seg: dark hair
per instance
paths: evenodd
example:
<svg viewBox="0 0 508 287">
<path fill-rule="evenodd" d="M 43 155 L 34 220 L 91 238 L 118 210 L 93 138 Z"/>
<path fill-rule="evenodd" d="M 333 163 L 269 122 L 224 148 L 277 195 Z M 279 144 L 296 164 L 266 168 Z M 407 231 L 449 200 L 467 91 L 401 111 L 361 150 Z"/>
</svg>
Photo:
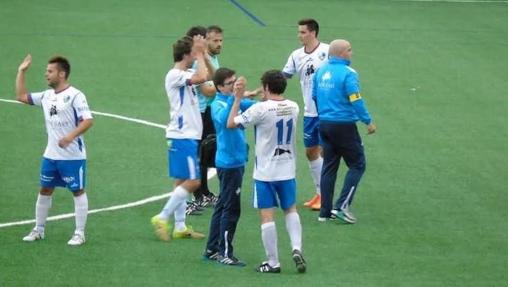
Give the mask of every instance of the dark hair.
<svg viewBox="0 0 508 287">
<path fill-rule="evenodd" d="M 188 36 L 192 38 L 193 36 L 200 35 L 204 37 L 206 37 L 207 32 L 207 28 L 206 28 L 203 26 L 194 26 L 190 28 L 189 29 L 186 33 L 186 36 Z"/>
<path fill-rule="evenodd" d="M 191 53 L 193 42 L 191 38 L 189 37 L 183 37 L 173 44 L 173 58 L 175 62 L 179 62 L 179 61 L 183 60 L 184 55 L 189 54 Z"/>
<path fill-rule="evenodd" d="M 71 69 L 69 61 L 64 57 L 62 56 L 55 56 L 51 58 L 50 58 L 48 62 L 48 64 L 57 64 L 57 67 L 59 71 L 64 71 L 65 73 L 65 77 L 67 80 L 70 74 L 71 70 Z"/>
<path fill-rule="evenodd" d="M 217 25 L 209 25 L 207 29 L 207 33 L 215 32 L 216 33 L 223 33 L 223 29 L 219 26 Z"/>
<path fill-rule="evenodd" d="M 283 74 L 280 70 L 269 70 L 262 75 L 261 80 L 263 88 L 267 88 L 271 93 L 278 94 L 283 94 L 285 90 L 287 85 L 287 81 Z"/>
<path fill-rule="evenodd" d="M 223 86 L 226 79 L 231 77 L 236 73 L 235 71 L 228 68 L 222 67 L 218 69 L 217 69 L 214 74 L 213 77 L 213 81 L 215 86 L 217 90 L 218 92 L 218 88 L 217 88 L 219 85 Z"/>
<path fill-rule="evenodd" d="M 315 35 L 317 38 L 319 31 L 319 25 L 317 21 L 313 19 L 309 18 L 305 19 L 303 19 L 299 21 L 298 20 L 298 25 L 305 25 L 309 31 L 315 31 Z"/>
</svg>

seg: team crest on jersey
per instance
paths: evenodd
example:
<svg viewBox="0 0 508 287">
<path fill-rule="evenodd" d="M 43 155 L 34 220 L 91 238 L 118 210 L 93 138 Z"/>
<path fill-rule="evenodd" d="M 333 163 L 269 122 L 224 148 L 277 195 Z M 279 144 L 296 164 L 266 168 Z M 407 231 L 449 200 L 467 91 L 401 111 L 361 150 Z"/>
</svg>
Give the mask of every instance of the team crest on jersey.
<svg viewBox="0 0 508 287">
<path fill-rule="evenodd" d="M 311 64 L 307 66 L 305 74 L 306 76 L 310 76 L 310 75 L 314 74 L 315 70 L 314 66 Z"/>
<path fill-rule="evenodd" d="M 49 112 L 50 116 L 57 115 L 57 110 L 55 105 L 52 105 Z"/>
<path fill-rule="evenodd" d="M 326 57 L 326 53 L 325 52 L 321 52 L 318 56 L 318 57 L 321 61 L 325 59 Z"/>
<path fill-rule="evenodd" d="M 63 103 L 67 103 L 70 99 L 70 97 L 68 94 L 67 96 L 65 96 L 63 101 L 65 102 Z"/>
</svg>

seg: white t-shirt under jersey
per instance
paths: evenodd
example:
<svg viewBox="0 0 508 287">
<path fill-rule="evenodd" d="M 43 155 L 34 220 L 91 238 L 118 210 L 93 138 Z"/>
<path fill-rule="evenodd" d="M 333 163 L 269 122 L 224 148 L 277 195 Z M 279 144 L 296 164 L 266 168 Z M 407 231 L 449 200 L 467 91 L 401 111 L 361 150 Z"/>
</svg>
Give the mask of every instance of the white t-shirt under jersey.
<svg viewBox="0 0 508 287">
<path fill-rule="evenodd" d="M 283 74 L 290 75 L 298 74 L 305 106 L 304 112 L 304 116 L 309 117 L 317 117 L 318 115 L 315 103 L 312 99 L 312 84 L 314 72 L 328 59 L 328 53 L 329 45 L 324 43 L 320 43 L 314 50 L 308 53 L 304 51 L 305 47 L 302 47 L 292 52 L 286 64 L 283 69 Z"/>
<path fill-rule="evenodd" d="M 193 85 L 191 85 L 190 80 L 194 72 L 193 70 L 189 70 L 185 71 L 177 69 L 171 69 L 167 74 L 165 80 L 165 86 L 170 105 L 170 121 L 166 129 L 166 137 L 173 139 L 195 139 L 200 140 L 202 135 L 202 123 L 197 94 Z"/>
<path fill-rule="evenodd" d="M 54 160 L 79 160 L 86 159 L 86 151 L 83 136 L 78 137 L 64 149 L 58 146 L 59 140 L 66 136 L 77 127 L 80 121 L 93 118 L 85 96 L 80 90 L 70 86 L 57 94 L 52 88 L 42 92 L 38 92 L 29 94 L 28 99 L 29 103 L 33 105 L 41 106 L 44 112 L 45 122 L 48 138 L 48 142 L 43 157 Z"/>
<path fill-rule="evenodd" d="M 295 178 L 296 159 L 295 136 L 297 120 L 299 109 L 298 105 L 293 101 L 285 99 L 281 101 L 268 100 L 256 103 L 249 108 L 243 113 L 234 118 L 235 124 L 245 126 L 254 125 L 255 129 L 255 166 L 253 178 L 257 180 L 266 181 L 275 181 L 286 180 Z"/>
</svg>

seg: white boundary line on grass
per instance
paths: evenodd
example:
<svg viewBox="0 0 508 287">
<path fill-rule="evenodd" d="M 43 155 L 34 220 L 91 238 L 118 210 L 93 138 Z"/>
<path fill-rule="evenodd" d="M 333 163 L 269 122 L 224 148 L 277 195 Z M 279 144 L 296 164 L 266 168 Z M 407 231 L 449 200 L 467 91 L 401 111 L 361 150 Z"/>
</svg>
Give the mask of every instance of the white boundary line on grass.
<svg viewBox="0 0 508 287">
<path fill-rule="evenodd" d="M 118 119 L 137 123 L 158 128 L 165 129 L 166 127 L 167 126 L 151 122 L 144 120 L 128 117 L 114 114 L 95 111 L 90 111 L 92 112 L 92 114 L 104 116 Z M 0 102 L 4 102 L 18 104 L 22 104 L 22 103 L 15 100 L 4 99 L 0 98 Z"/>
<path fill-rule="evenodd" d="M 100 213 L 101 212 L 119 210 L 139 206 L 156 201 L 166 198 L 170 196 L 172 192 L 162 194 L 150 197 L 140 200 L 120 205 L 111 206 L 109 207 L 90 210 L 89 209 L 88 214 Z M 104 116 L 137 123 L 149 126 L 165 129 L 167 126 L 143 120 L 123 116 L 114 114 L 92 111 L 93 114 Z M 24 225 L 28 224 L 35 223 L 35 219 L 30 220 L 26 220 L 13 222 L 4 223 L 0 223 L 0 228 L 8 227 L 13 226 Z M 47 221 L 54 221 L 74 217 L 74 213 L 67 213 L 48 217 Z M 209 180 L 216 175 L 216 169 L 210 169 L 207 176 Z M 0 97 L 0 102 L 4 102 L 18 104 L 22 104 L 15 100 L 1 99 Z"/>
</svg>

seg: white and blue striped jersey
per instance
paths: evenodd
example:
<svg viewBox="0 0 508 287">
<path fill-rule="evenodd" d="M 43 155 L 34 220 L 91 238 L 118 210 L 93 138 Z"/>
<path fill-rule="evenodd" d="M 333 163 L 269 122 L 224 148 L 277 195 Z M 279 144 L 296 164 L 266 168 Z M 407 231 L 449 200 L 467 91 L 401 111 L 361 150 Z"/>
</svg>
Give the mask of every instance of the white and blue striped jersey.
<svg viewBox="0 0 508 287">
<path fill-rule="evenodd" d="M 66 148 L 62 148 L 58 146 L 59 140 L 66 136 L 76 128 L 81 120 L 92 119 L 92 115 L 85 96 L 81 91 L 71 86 L 56 94 L 52 88 L 42 92 L 32 93 L 28 95 L 28 100 L 31 105 L 41 106 L 43 110 L 48 138 L 48 142 L 44 153 L 44 157 L 52 160 L 79 160 L 86 159 L 86 152 L 84 140 L 82 135 L 78 137 Z"/>
<path fill-rule="evenodd" d="M 167 74 L 165 80 L 165 87 L 169 101 L 170 107 L 169 111 L 170 121 L 166 129 L 166 137 L 173 139 L 193 139 L 200 140 L 201 138 L 203 129 L 197 94 L 194 87 L 190 82 L 190 80 L 194 72 L 193 70 L 189 70 L 185 71 L 177 69 L 171 69 Z"/>
<path fill-rule="evenodd" d="M 290 77 L 298 73 L 300 84 L 305 106 L 304 109 L 304 116 L 309 117 L 317 117 L 318 115 L 316 106 L 312 98 L 312 84 L 314 72 L 328 59 L 328 53 L 329 45 L 321 42 L 312 52 L 306 52 L 304 46 L 292 52 L 288 59 L 288 60 L 282 71 L 286 77 Z"/>
<path fill-rule="evenodd" d="M 244 112 L 234 118 L 235 124 L 245 126 L 254 125 L 255 129 L 255 165 L 253 178 L 257 180 L 266 181 L 275 181 L 286 180 L 295 178 L 296 160 L 295 134 L 299 108 L 296 102 L 286 99 L 280 101 L 270 100 L 259 102 L 254 104 Z"/>
</svg>

